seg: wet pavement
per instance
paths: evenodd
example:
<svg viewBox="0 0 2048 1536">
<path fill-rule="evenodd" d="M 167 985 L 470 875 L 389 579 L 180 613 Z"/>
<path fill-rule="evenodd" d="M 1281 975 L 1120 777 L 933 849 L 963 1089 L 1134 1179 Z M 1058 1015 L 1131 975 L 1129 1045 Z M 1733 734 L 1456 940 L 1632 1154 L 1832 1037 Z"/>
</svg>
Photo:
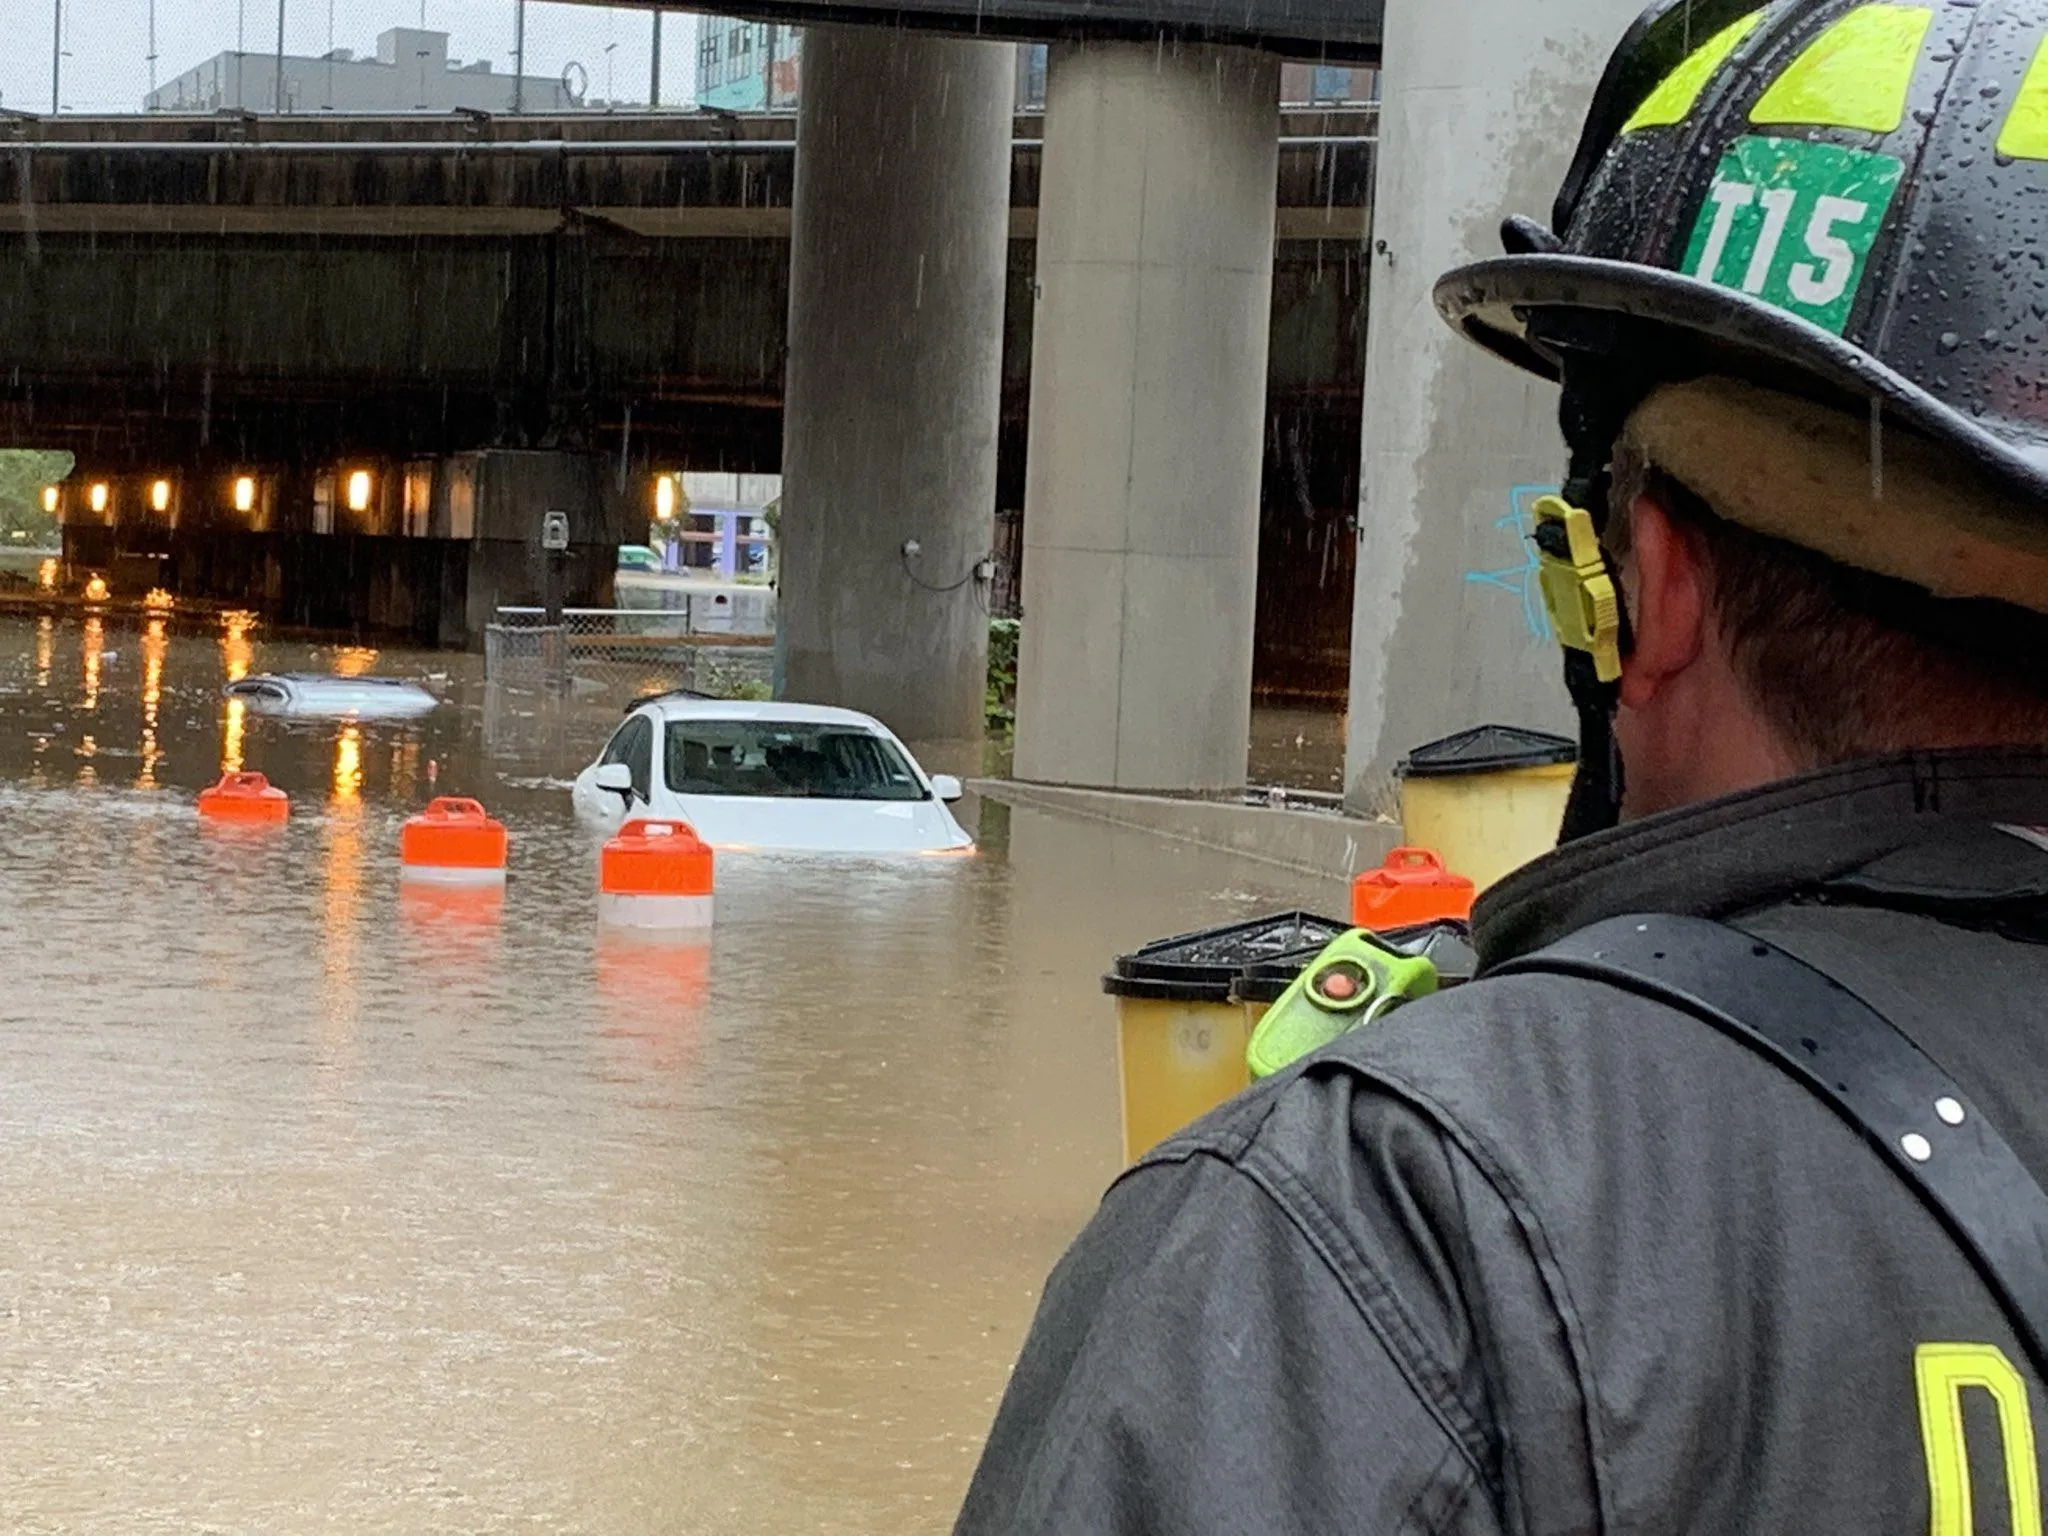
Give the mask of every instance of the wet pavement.
<svg viewBox="0 0 2048 1536">
<path fill-rule="evenodd" d="M 876 863 L 727 856 L 719 865 L 719 919 L 709 948 L 625 943 L 595 925 L 596 838 L 570 818 L 566 782 L 618 720 L 617 699 L 552 700 L 486 688 L 476 657 L 282 644 L 238 624 L 0 618 L 0 1023 L 8 1049 L 0 1089 L 0 1515 L 8 1531 L 933 1531 L 946 1529 L 1046 1272 L 1119 1165 L 1113 1014 L 1096 981 L 1113 952 L 1153 937 L 1292 905 L 1342 909 L 1335 885 L 1094 824 L 964 802 L 981 857 Z M 400 898 L 398 824 L 434 793 L 476 794 L 511 827 L 511 877 L 500 911 L 453 909 Z M 274 721 L 221 700 L 224 677 L 292 668 L 426 678 L 446 703 L 406 724 Z M 219 836 L 198 825 L 193 796 L 226 766 L 260 769 L 294 796 L 290 825 L 269 835 Z"/>
</svg>

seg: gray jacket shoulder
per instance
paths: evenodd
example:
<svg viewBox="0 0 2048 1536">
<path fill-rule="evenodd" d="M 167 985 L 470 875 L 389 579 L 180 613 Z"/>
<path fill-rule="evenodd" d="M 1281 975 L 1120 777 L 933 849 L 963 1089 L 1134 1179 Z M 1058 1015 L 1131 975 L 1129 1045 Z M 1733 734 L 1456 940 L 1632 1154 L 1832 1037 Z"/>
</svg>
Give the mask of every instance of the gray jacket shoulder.
<svg viewBox="0 0 2048 1536">
<path fill-rule="evenodd" d="M 1792 1528 L 1820 1485 L 1848 1528 L 1899 1529 L 1898 1510 L 1925 1501 L 1913 1368 L 1916 1344 L 1933 1339 L 1985 1339 L 2018 1359 L 2002 1318 L 1953 1244 L 1883 1164 L 1802 1087 L 1737 1043 L 1681 1013 L 1587 981 L 1531 975 L 1483 982 L 1420 1004 L 1344 1040 L 1157 1151 L 1155 1163 L 1195 1155 L 1226 1158 L 1289 1210 L 1391 1347 L 1413 1355 L 1415 1374 L 1453 1390 L 1504 1502 L 1534 1529 L 1575 1529 L 1595 1509 L 1602 1525 L 1670 1529 Z"/>
</svg>

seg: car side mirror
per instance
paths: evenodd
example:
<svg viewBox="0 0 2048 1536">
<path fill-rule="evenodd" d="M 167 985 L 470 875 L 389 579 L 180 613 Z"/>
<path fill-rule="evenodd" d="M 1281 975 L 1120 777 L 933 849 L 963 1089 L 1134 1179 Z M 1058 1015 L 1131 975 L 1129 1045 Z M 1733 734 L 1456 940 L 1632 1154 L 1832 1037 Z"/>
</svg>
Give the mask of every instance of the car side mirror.
<svg viewBox="0 0 2048 1536">
<path fill-rule="evenodd" d="M 948 774 L 935 774 L 930 777 L 931 788 L 936 798 L 943 802 L 954 802 L 962 798 L 964 790 L 961 780 L 956 776 Z"/>
<path fill-rule="evenodd" d="M 600 789 L 614 792 L 629 800 L 634 793 L 634 785 L 630 767 L 623 763 L 604 763 L 597 768 L 594 778 L 595 786 Z"/>
</svg>

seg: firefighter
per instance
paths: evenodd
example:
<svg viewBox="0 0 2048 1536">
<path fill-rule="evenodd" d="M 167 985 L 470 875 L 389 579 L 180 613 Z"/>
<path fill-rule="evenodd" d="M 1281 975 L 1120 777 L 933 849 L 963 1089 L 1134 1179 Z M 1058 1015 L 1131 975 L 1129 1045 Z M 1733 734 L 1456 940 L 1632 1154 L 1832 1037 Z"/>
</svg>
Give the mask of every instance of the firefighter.
<svg viewBox="0 0 2048 1536">
<path fill-rule="evenodd" d="M 1512 363 L 1558 382 L 1568 469 L 1535 534 L 1584 747 L 1561 847 L 1488 891 L 1474 914 L 1482 977 L 1346 1036 L 1166 1142 L 1119 1181 L 1051 1278 L 958 1522 L 962 1532 L 1561 1532 L 2040 1533 L 2041 1298 L 2048 1295 L 2048 1233 L 2032 1225 L 2048 1170 L 2048 234 L 2048 0 L 1666 0 L 1634 25 L 1606 70 L 1550 224 L 1509 220 L 1505 254 L 1446 275 L 1435 296 L 1446 320 Z M 1543 966 L 1626 913 L 1712 928 L 1822 986 L 1751 987 L 1749 1012 L 1786 1015 L 1717 1027 L 1664 994 Z M 1863 1066 L 1797 1069 L 1833 1050 L 1835 1014 L 1860 1008 L 1941 1090 L 1857 1101 Z M 1856 1116 L 1893 1111 L 1926 1124 L 1891 1138 Z M 1737 1029 L 1777 1030 L 1777 1057 Z M 1968 1211 L 2013 1228 L 1985 1240 Z"/>
</svg>

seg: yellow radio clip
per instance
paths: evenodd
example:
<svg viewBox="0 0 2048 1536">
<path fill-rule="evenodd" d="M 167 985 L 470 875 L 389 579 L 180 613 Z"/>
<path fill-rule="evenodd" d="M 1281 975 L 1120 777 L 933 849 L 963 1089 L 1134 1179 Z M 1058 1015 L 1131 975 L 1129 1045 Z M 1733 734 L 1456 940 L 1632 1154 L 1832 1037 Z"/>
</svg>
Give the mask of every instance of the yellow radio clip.
<svg viewBox="0 0 2048 1536">
<path fill-rule="evenodd" d="M 1617 681 L 1621 674 L 1621 613 L 1618 592 L 1607 568 L 1591 515 L 1554 494 L 1538 498 L 1532 510 L 1537 523 L 1532 536 L 1538 550 L 1540 587 L 1553 629 L 1562 646 L 1591 654 L 1599 682 Z"/>
</svg>

